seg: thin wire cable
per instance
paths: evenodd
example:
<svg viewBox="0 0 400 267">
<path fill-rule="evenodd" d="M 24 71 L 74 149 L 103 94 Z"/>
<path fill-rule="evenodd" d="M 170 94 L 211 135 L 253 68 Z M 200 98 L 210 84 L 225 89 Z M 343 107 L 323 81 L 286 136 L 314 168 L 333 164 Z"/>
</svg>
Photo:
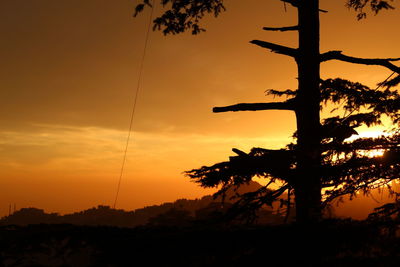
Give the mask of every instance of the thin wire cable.
<svg viewBox="0 0 400 267">
<path fill-rule="evenodd" d="M 393 72 L 382 82 L 372 91 L 376 91 L 386 83 L 396 72 L 395 71 Z M 356 110 L 355 107 L 349 114 L 342 119 L 342 122 L 346 121 Z"/>
<path fill-rule="evenodd" d="M 121 185 L 121 182 L 123 174 L 126 161 L 128 147 L 130 142 L 133 125 L 134 116 L 136 108 L 138 96 L 140 89 L 142 80 L 144 64 L 149 38 L 152 21 L 154 8 L 155 7 L 151 6 L 151 13 L 150 11 L 149 21 L 145 38 L 145 42 L 141 60 L 141 63 L 139 68 L 139 72 L 135 95 L 130 119 L 130 124 L 124 152 L 123 157 L 118 183 L 117 190 L 113 206 L 114 210 L 115 209 L 119 194 Z"/>
</svg>

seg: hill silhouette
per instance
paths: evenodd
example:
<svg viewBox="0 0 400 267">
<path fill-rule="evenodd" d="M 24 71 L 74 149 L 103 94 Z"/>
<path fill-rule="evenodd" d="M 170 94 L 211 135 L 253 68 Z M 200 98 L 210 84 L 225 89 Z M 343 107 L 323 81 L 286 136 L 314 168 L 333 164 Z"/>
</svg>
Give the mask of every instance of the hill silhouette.
<svg viewBox="0 0 400 267">
<path fill-rule="evenodd" d="M 153 205 L 131 211 L 127 211 L 120 209 L 114 209 L 108 206 L 101 205 L 82 211 L 69 214 L 61 215 L 57 213 L 47 213 L 42 209 L 30 207 L 21 209 L 8 216 L 3 217 L 0 221 L 0 225 L 19 225 L 23 226 L 33 224 L 68 224 L 94 226 L 105 226 L 134 227 L 147 224 L 154 225 L 186 225 L 195 221 L 203 221 L 213 222 L 227 212 L 232 205 L 234 198 L 237 193 L 241 194 L 259 189 L 262 186 L 254 181 L 249 184 L 242 186 L 235 191 L 232 189 L 227 191 L 223 205 L 221 196 L 214 198 L 211 194 L 198 199 L 191 200 L 187 199 L 179 199 L 173 202 L 164 203 L 160 205 Z M 275 213 L 271 207 L 260 210 L 258 223 L 272 224 L 282 222 L 283 220 L 282 216 Z"/>
<path fill-rule="evenodd" d="M 350 219 L 330 219 L 310 227 L 297 224 L 281 224 L 285 219 L 276 213 L 276 209 L 262 209 L 258 223 L 271 225 L 223 225 L 214 223 L 233 203 L 231 199 L 236 193 L 231 190 L 226 193 L 226 201 L 223 205 L 220 199 L 209 195 L 195 200 L 180 199 L 170 203 L 165 203 L 130 211 L 101 206 L 70 214 L 46 213 L 43 209 L 31 208 L 24 208 L 0 220 L 0 266 L 133 266 L 143 262 L 148 266 L 252 266 L 269 259 L 279 259 L 282 264 L 277 266 L 397 266 L 400 258 L 399 250 L 400 240 L 397 234 L 398 224 L 389 224 L 377 221 L 354 221 Z M 240 193 L 257 190 L 261 185 L 252 182 L 246 187 L 238 189 Z M 312 246 L 307 245 L 304 240 L 309 241 Z"/>
</svg>

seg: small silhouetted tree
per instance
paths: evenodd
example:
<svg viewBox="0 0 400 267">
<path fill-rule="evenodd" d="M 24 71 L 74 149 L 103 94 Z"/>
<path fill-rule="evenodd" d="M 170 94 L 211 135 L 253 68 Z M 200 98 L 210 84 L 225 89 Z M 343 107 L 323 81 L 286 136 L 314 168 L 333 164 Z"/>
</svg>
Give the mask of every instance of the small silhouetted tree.
<svg viewBox="0 0 400 267">
<path fill-rule="evenodd" d="M 186 172 L 188 176 L 204 187 L 220 187 L 220 193 L 249 182 L 255 175 L 269 180 L 268 184 L 255 192 L 243 194 L 236 205 L 237 211 L 251 211 L 266 205 L 270 205 L 286 191 L 289 197 L 294 192 L 297 221 L 306 223 L 320 220 L 323 207 L 336 198 L 348 194 L 353 195 L 360 191 L 367 193 L 374 188 L 388 185 L 389 181 L 399 178 L 400 166 L 398 162 L 400 134 L 396 132 L 386 137 L 357 139 L 353 141 L 344 141 L 358 132 L 354 129 L 362 125 L 371 126 L 381 123 L 382 116 L 388 116 L 396 125 L 399 121 L 400 95 L 392 88 L 400 82 L 400 68 L 393 64 L 398 58 L 373 59 L 352 57 L 344 54 L 340 51 L 330 51 L 320 54 L 319 35 L 319 13 L 328 11 L 319 9 L 319 0 L 279 0 L 296 8 L 298 15 L 298 25 L 283 27 L 263 27 L 267 31 L 298 31 L 298 47 L 294 48 L 255 39 L 250 43 L 294 59 L 298 68 L 298 87 L 293 90 L 279 91 L 270 89 L 269 94 L 288 97 L 286 101 L 265 103 L 243 103 L 230 106 L 213 108 L 215 112 L 273 110 L 290 110 L 295 113 L 297 129 L 295 134 L 296 142 L 278 150 L 254 148 L 248 153 L 235 149 L 236 156 L 230 157 L 228 161 L 206 166 Z M 202 17 L 208 13 L 218 16 L 225 8 L 222 0 L 162 0 L 160 4 L 167 8 L 163 14 L 154 20 L 154 29 L 160 30 L 165 34 L 176 34 L 189 30 L 195 35 L 205 30 L 199 24 Z M 320 76 L 320 63 L 336 60 L 355 64 L 378 65 L 386 68 L 398 74 L 394 78 L 384 81 L 378 89 L 372 89 L 364 85 L 339 78 L 322 80 Z M 387 1 L 373 0 L 348 0 L 346 4 L 357 11 L 359 20 L 365 17 L 365 9 L 368 5 L 374 12 L 392 8 Z M 340 109 L 345 111 L 344 116 L 337 116 L 321 120 L 320 115 L 322 109 L 327 107 L 328 103 L 338 104 Z M 384 157 L 371 157 L 365 152 L 378 149 L 385 151 Z M 136 7 L 136 14 L 146 6 L 151 4 L 150 0 L 145 0 Z M 269 187 L 275 183 L 275 190 Z"/>
</svg>

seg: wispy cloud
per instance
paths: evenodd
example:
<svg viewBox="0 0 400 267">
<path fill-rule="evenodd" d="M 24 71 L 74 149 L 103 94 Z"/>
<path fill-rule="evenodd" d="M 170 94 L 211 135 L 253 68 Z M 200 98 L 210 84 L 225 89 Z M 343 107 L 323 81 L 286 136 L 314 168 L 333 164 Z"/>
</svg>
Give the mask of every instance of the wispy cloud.
<svg viewBox="0 0 400 267">
<path fill-rule="evenodd" d="M 37 125 L 38 130 L 31 132 L 18 132 L 6 131 L 0 132 L 0 158 L 3 166 L 18 166 L 22 168 L 45 169 L 59 168 L 106 169 L 113 168 L 121 162 L 128 132 L 109 129 L 90 127 L 79 127 L 56 125 Z M 232 147 L 248 150 L 253 146 L 274 147 L 280 147 L 286 142 L 285 138 L 276 137 L 268 139 L 262 136 L 250 138 L 245 138 L 234 136 L 229 137 L 212 135 L 186 134 L 177 135 L 166 132 L 162 133 L 132 133 L 128 151 L 128 164 L 134 161 L 143 167 L 153 162 L 162 162 L 164 166 L 170 162 L 175 165 L 174 160 L 184 165 L 188 163 L 202 159 L 207 162 L 227 157 Z"/>
</svg>

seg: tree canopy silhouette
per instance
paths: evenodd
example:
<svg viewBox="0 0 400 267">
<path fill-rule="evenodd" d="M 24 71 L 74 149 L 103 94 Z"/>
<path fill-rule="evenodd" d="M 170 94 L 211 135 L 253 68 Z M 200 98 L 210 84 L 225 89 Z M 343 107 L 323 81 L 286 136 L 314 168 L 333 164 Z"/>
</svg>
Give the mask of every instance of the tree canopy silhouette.
<svg viewBox="0 0 400 267">
<path fill-rule="evenodd" d="M 361 191 L 367 194 L 374 188 L 385 186 L 390 189 L 390 182 L 400 176 L 400 132 L 393 130 L 391 134 L 374 138 L 347 139 L 357 133 L 356 128 L 363 125 L 368 127 L 381 124 L 383 116 L 389 118 L 395 126 L 400 122 L 400 96 L 394 88 L 400 81 L 400 68 L 395 64 L 400 58 L 359 58 L 346 55 L 339 51 L 328 51 L 320 54 L 319 33 L 319 14 L 327 11 L 319 9 L 319 0 L 279 0 L 296 8 L 298 15 L 298 24 L 282 27 L 263 27 L 267 31 L 298 31 L 298 48 L 289 47 L 261 40 L 253 40 L 249 43 L 295 59 L 298 69 L 298 85 L 297 89 L 282 91 L 270 89 L 269 94 L 288 98 L 284 101 L 265 103 L 242 103 L 224 107 L 214 107 L 213 112 L 273 110 L 289 110 L 295 112 L 297 129 L 294 135 L 296 142 L 278 150 L 254 148 L 248 153 L 235 149 L 236 156 L 231 156 L 228 161 L 187 171 L 186 175 L 204 187 L 221 187 L 219 193 L 223 194 L 228 189 L 248 182 L 256 176 L 268 179 L 268 183 L 257 191 L 241 195 L 235 206 L 239 213 L 252 211 L 266 205 L 271 205 L 287 192 L 289 196 L 286 205 L 290 208 L 290 195 L 294 192 L 296 211 L 296 221 L 306 223 L 315 222 L 321 219 L 323 209 L 333 200 L 344 195 L 353 195 Z M 160 30 L 165 34 L 177 34 L 188 30 L 195 34 L 204 31 L 199 22 L 208 13 L 218 16 L 225 8 L 222 0 L 162 0 L 161 5 L 167 8 L 162 15 L 154 20 L 154 29 Z M 380 66 L 392 71 L 393 75 L 374 89 L 359 83 L 337 78 L 324 80 L 320 78 L 320 64 L 334 60 L 356 64 Z M 349 0 L 344 3 L 356 11 L 359 19 L 365 18 L 367 6 L 375 13 L 383 9 L 393 9 L 387 0 Z M 334 104 L 345 114 L 321 119 L 321 110 L 328 108 L 330 104 Z M 136 7 L 136 15 L 147 5 L 152 6 L 151 0 L 145 0 Z M 373 157 L 368 151 L 380 150 L 384 152 L 383 157 Z"/>
</svg>

